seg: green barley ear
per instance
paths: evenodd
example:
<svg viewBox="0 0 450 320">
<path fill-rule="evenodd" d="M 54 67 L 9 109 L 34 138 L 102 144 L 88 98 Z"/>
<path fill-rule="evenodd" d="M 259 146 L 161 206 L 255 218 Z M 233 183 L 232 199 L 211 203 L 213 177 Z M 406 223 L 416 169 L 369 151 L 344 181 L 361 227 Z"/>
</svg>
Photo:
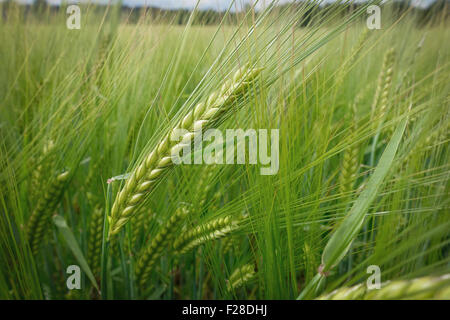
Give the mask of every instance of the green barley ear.
<svg viewBox="0 0 450 320">
<path fill-rule="evenodd" d="M 227 281 L 227 290 L 230 291 L 235 290 L 243 286 L 255 278 L 256 274 L 254 265 L 252 264 L 247 264 L 238 268 L 232 273 Z"/>
<path fill-rule="evenodd" d="M 55 155 L 54 151 L 55 147 L 53 140 L 49 140 L 44 146 L 41 154 L 37 162 L 38 162 L 37 167 L 33 171 L 31 175 L 31 188 L 30 193 L 33 199 L 37 199 L 43 179 L 43 176 L 48 172 L 53 172 L 55 161 Z"/>
<path fill-rule="evenodd" d="M 343 196 L 344 200 L 348 199 L 349 194 L 353 189 L 357 176 L 359 168 L 359 144 L 354 143 L 347 148 L 346 148 L 344 152 L 342 161 L 340 174 L 339 179 L 339 193 Z M 352 136 L 356 138 L 357 124 L 356 111 L 358 106 L 360 103 L 361 95 L 358 95 L 356 98 L 352 108 L 350 108 L 350 113 L 349 117 L 351 129 L 350 130 Z"/>
<path fill-rule="evenodd" d="M 140 236 L 148 227 L 150 221 L 149 221 L 153 216 L 154 215 L 152 210 L 147 207 L 144 207 L 139 210 L 137 214 L 132 217 L 131 222 L 132 226 L 131 235 L 131 242 L 132 246 L 136 246 L 139 242 Z"/>
<path fill-rule="evenodd" d="M 174 241 L 173 248 L 177 254 L 183 254 L 203 244 L 208 241 L 211 241 L 225 237 L 233 233 L 239 227 L 237 221 L 233 220 L 231 216 L 228 216 L 223 218 L 218 218 L 206 223 L 199 226 L 185 233 L 179 237 Z"/>
<path fill-rule="evenodd" d="M 387 109 L 388 97 L 392 83 L 393 67 L 395 60 L 395 50 L 391 47 L 386 53 L 384 57 L 383 65 L 378 78 L 378 82 L 377 87 L 375 93 L 374 100 L 372 104 L 372 118 L 382 118 L 386 115 Z"/>
<path fill-rule="evenodd" d="M 318 298 L 320 300 L 391 300 L 406 299 L 410 300 L 439 299 L 447 300 L 450 299 L 450 274 L 439 277 L 425 277 L 408 280 L 391 281 L 381 285 L 381 289 L 368 289 L 365 283 L 350 287 L 340 288 L 328 294 L 323 295 Z"/>
<path fill-rule="evenodd" d="M 353 189 L 354 184 L 358 173 L 358 155 L 359 149 L 357 145 L 353 145 L 348 147 L 344 152 L 339 180 L 339 191 L 342 196 L 346 199 L 348 198 L 349 194 Z"/>
<path fill-rule="evenodd" d="M 101 207 L 97 207 L 94 211 L 92 215 L 89 227 L 88 250 L 88 263 L 94 275 L 98 275 L 100 272 L 100 258 L 101 252 L 104 217 L 104 212 Z"/>
<path fill-rule="evenodd" d="M 222 253 L 225 254 L 240 250 L 239 249 L 240 237 L 230 235 L 229 237 L 225 237 L 222 241 Z"/>
<path fill-rule="evenodd" d="M 358 38 L 356 43 L 352 49 L 350 56 L 350 58 L 344 67 L 351 66 L 353 65 L 361 52 L 364 45 L 369 37 L 370 33 L 369 29 L 365 28 L 360 34 Z"/>
<path fill-rule="evenodd" d="M 214 166 L 207 166 L 204 171 L 203 171 L 199 180 L 197 191 L 198 196 L 199 194 L 198 206 L 199 210 L 203 209 L 207 199 L 208 199 L 208 194 L 211 189 L 214 185 L 215 184 L 211 183 L 211 179 L 213 176 L 215 172 L 216 165 L 212 165 Z"/>
<path fill-rule="evenodd" d="M 140 286 L 144 286 L 154 265 L 163 254 L 165 251 L 169 251 L 171 247 L 170 243 L 175 236 L 177 230 L 182 222 L 183 222 L 189 211 L 184 205 L 183 207 L 178 208 L 175 214 L 165 223 L 161 229 L 151 241 L 150 245 L 148 245 L 140 256 L 136 265 L 136 278 Z"/>
<path fill-rule="evenodd" d="M 27 227 L 27 233 L 30 246 L 34 255 L 36 255 L 44 237 L 47 226 L 63 192 L 65 183 L 69 176 L 69 172 L 67 170 L 66 172 L 59 174 L 50 184 L 44 195 L 39 198 L 37 205 L 30 218 Z"/>
<path fill-rule="evenodd" d="M 388 102 L 389 104 L 389 94 L 391 90 L 394 66 L 395 58 L 395 51 L 393 50 L 389 52 L 388 53 L 388 66 L 386 72 L 384 81 L 384 85 L 381 93 L 379 105 L 379 110 L 380 118 L 382 118 L 383 119 L 386 115 L 388 111 L 389 107 Z"/>
<path fill-rule="evenodd" d="M 244 96 L 256 77 L 260 73 L 261 69 L 254 69 L 242 68 L 236 72 L 234 76 L 226 81 L 220 90 L 210 95 L 206 102 L 200 103 L 183 118 L 159 143 L 150 154 L 148 154 L 132 173 L 122 189 L 118 194 L 114 202 L 111 210 L 109 236 L 117 234 L 120 230 L 129 220 L 134 214 L 136 210 L 142 203 L 146 194 L 150 192 L 161 179 L 173 166 L 172 157 L 173 151 L 181 150 L 188 140 L 194 136 L 194 130 L 197 126 L 202 125 L 204 129 L 213 127 L 217 122 L 224 119 L 229 113 L 235 103 Z M 179 143 L 171 141 L 172 134 L 180 129 L 185 129 L 189 132 L 184 135 Z"/>
</svg>

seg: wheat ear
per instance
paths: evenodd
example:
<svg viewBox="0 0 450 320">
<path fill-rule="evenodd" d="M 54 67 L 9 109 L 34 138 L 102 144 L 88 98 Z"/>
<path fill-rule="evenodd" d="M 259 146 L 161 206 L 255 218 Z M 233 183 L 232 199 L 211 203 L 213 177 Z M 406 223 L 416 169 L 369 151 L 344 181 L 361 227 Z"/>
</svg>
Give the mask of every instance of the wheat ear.
<svg viewBox="0 0 450 320">
<path fill-rule="evenodd" d="M 104 213 L 103 208 L 97 207 L 94 211 L 92 215 L 89 227 L 88 250 L 88 262 L 94 275 L 98 275 L 100 272 L 100 259 L 102 242 L 103 226 L 104 220 L 103 222 Z"/>
<path fill-rule="evenodd" d="M 365 283 L 350 287 L 340 288 L 328 294 L 321 296 L 316 299 L 325 300 L 374 300 L 421 299 L 443 299 L 447 300 L 450 299 L 450 274 L 439 277 L 425 277 L 408 280 L 391 281 L 381 285 L 381 289 L 368 289 Z"/>
<path fill-rule="evenodd" d="M 228 114 L 235 102 L 244 96 L 253 81 L 262 69 L 254 69 L 242 68 L 236 72 L 234 76 L 225 82 L 220 90 L 211 94 L 205 103 L 200 103 L 192 110 L 162 139 L 151 153 L 147 155 L 132 173 L 122 189 L 118 194 L 113 204 L 111 211 L 109 235 L 111 236 L 119 232 L 122 226 L 126 224 L 143 200 L 145 195 L 160 181 L 163 176 L 173 165 L 172 158 L 172 154 L 177 154 L 173 151 L 181 150 L 186 145 L 186 141 L 191 141 L 195 135 L 194 130 L 199 127 L 210 128 Z M 182 137 L 181 142 L 178 143 L 171 141 L 172 135 L 180 129 L 185 129 L 190 131 Z"/>
<path fill-rule="evenodd" d="M 39 198 L 37 205 L 30 218 L 27 227 L 27 231 L 28 239 L 32 252 L 36 255 L 45 234 L 45 228 L 51 218 L 52 213 L 56 208 L 59 202 L 59 200 L 63 192 L 65 183 L 69 176 L 69 172 L 67 170 L 66 172 L 59 174 L 50 184 L 43 196 Z"/>
<path fill-rule="evenodd" d="M 238 268 L 232 273 L 227 281 L 227 287 L 228 291 L 236 290 L 255 278 L 256 274 L 254 265 L 252 264 L 246 264 Z"/>
<path fill-rule="evenodd" d="M 238 228 L 238 223 L 229 216 L 222 218 L 218 218 L 207 223 L 201 225 L 185 233 L 179 237 L 175 240 L 173 245 L 175 252 L 179 254 L 183 254 L 203 244 L 208 241 L 219 239 L 229 235 Z"/>
<path fill-rule="evenodd" d="M 178 208 L 175 214 L 169 218 L 158 233 L 152 240 L 149 246 L 146 247 L 138 260 L 136 267 L 136 277 L 140 286 L 144 286 L 154 265 L 164 252 L 164 250 L 170 250 L 172 245 L 168 244 L 173 240 L 176 231 L 187 215 L 188 211 L 186 207 L 183 206 Z"/>
</svg>

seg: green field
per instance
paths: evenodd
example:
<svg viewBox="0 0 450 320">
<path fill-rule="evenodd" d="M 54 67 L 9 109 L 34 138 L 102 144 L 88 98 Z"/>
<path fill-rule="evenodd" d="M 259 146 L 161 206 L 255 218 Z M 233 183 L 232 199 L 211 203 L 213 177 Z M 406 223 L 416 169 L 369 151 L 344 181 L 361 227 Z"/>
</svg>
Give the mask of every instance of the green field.
<svg viewBox="0 0 450 320">
<path fill-rule="evenodd" d="M 311 7 L 307 4 L 243 12 L 213 24 L 200 23 L 193 12 L 185 23 L 141 12 L 132 24 L 118 7 L 81 6 L 81 30 L 66 28 L 67 15 L 63 9 L 26 13 L 24 7 L 3 4 L 0 31 L 0 299 L 450 299 L 449 131 L 450 117 L 450 31 L 448 17 L 441 13 L 424 23 L 411 10 L 399 13 L 389 6 L 382 6 L 382 29 L 370 31 L 366 26 L 366 7 L 335 6 L 303 25 L 299 23 Z M 229 129 L 279 130 L 279 167 L 273 175 L 260 174 L 265 163 L 250 163 L 248 150 L 245 164 L 172 164 L 170 154 L 179 145 L 168 138 L 176 127 L 194 135 L 194 122 L 225 132 Z M 81 267 L 81 289 L 68 290 L 69 265 Z M 381 290 L 366 288 L 370 266 L 380 267 Z M 204 149 L 221 142 L 204 142 Z"/>
</svg>

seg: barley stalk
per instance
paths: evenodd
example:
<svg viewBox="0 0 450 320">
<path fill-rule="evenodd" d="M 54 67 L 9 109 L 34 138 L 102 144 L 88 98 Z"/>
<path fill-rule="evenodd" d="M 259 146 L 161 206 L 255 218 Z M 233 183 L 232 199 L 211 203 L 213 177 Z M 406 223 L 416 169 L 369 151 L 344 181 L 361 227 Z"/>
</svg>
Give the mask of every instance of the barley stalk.
<svg viewBox="0 0 450 320">
<path fill-rule="evenodd" d="M 201 225 L 185 233 L 179 237 L 175 240 L 173 246 L 175 251 L 179 254 L 183 254 L 205 243 L 206 242 L 222 238 L 229 235 L 239 227 L 237 221 L 233 221 L 231 217 L 228 216 L 223 218 L 218 218 L 214 220 L 207 223 Z"/>
<path fill-rule="evenodd" d="M 191 141 L 195 134 L 194 129 L 203 126 L 203 128 L 210 128 L 218 121 L 226 116 L 236 101 L 243 97 L 253 81 L 262 69 L 250 69 L 244 68 L 237 71 L 232 79 L 227 80 L 219 91 L 215 92 L 209 96 L 205 103 L 200 103 L 192 110 L 162 139 L 151 153 L 147 155 L 132 173 L 122 189 L 118 194 L 111 209 L 109 236 L 117 234 L 120 230 L 128 221 L 142 202 L 144 198 L 169 170 L 173 166 L 172 159 L 172 154 L 181 149 L 186 145 L 186 141 Z M 181 142 L 178 143 L 171 141 L 172 134 L 180 129 L 185 129 L 190 131 L 182 137 Z"/>
<path fill-rule="evenodd" d="M 235 290 L 241 287 L 250 281 L 254 279 L 256 275 L 255 268 L 253 264 L 246 264 L 238 268 L 232 273 L 227 281 L 227 287 L 228 291 Z"/>
<path fill-rule="evenodd" d="M 43 196 L 39 198 L 37 205 L 30 218 L 27 227 L 28 240 L 33 254 L 37 254 L 40 244 L 41 244 L 45 234 L 45 228 L 50 220 L 53 212 L 57 207 L 60 198 L 64 189 L 64 185 L 69 176 L 69 172 L 67 170 L 66 172 L 59 174 L 50 184 Z"/>
<path fill-rule="evenodd" d="M 450 299 L 450 274 L 439 277 L 423 277 L 410 280 L 400 280 L 387 282 L 381 285 L 381 289 L 373 289 L 369 290 L 365 284 L 359 284 L 352 287 L 340 288 L 328 294 L 320 296 L 318 299 L 323 300 L 386 300 L 409 299 L 407 300 L 417 299 L 421 300 L 426 299 Z"/>
<path fill-rule="evenodd" d="M 168 251 L 172 248 L 170 243 L 175 236 L 175 232 L 189 212 L 183 205 L 182 207 L 178 208 L 176 212 L 163 226 L 156 236 L 152 240 L 149 246 L 146 247 L 138 260 L 136 267 L 136 277 L 140 285 L 144 286 L 154 265 L 163 254 L 165 249 Z"/>
</svg>

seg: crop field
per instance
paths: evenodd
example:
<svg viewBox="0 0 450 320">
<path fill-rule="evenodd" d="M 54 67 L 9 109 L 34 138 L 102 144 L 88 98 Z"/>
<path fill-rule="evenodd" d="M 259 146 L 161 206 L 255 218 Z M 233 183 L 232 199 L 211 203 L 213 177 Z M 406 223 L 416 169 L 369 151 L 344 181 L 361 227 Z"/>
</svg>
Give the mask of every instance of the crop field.
<svg viewBox="0 0 450 320">
<path fill-rule="evenodd" d="M 450 153 L 450 27 L 447 7 L 425 19 L 412 9 L 398 10 L 388 3 L 381 6 L 381 29 L 368 28 L 368 3 L 335 5 L 319 10 L 315 2 L 268 6 L 264 9 L 227 10 L 212 22 L 204 12 L 193 10 L 184 15 L 150 10 L 125 11 L 118 6 L 81 5 L 80 29 L 70 28 L 65 7 L 29 9 L 10 2 L 0 3 L 0 137 L 0 299 L 166 299 L 450 299 Z"/>
</svg>

